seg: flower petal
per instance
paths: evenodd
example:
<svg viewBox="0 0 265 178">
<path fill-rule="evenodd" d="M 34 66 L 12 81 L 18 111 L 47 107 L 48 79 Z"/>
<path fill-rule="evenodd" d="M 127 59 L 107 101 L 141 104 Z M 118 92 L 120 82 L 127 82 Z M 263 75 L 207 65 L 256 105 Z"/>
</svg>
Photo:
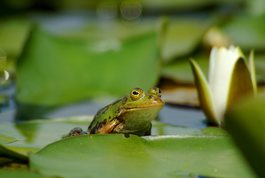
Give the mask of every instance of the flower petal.
<svg viewBox="0 0 265 178">
<path fill-rule="evenodd" d="M 218 120 L 216 116 L 214 107 L 213 103 L 212 94 L 208 84 L 203 73 L 200 68 L 196 61 L 195 61 L 191 59 L 190 62 L 192 70 L 194 76 L 195 84 L 197 88 L 200 104 L 208 120 L 212 123 L 216 125 L 220 125 L 220 121 Z"/>
<path fill-rule="evenodd" d="M 212 95 L 215 107 L 216 115 L 218 119 L 222 119 L 226 108 L 228 93 L 230 82 L 231 76 L 236 62 L 240 57 L 244 57 L 242 53 L 238 47 L 231 46 L 229 49 L 223 48 L 225 47 L 217 48 L 213 48 L 210 55 L 210 60 L 209 81 L 209 86 L 212 92 Z"/>
<path fill-rule="evenodd" d="M 244 97 L 253 95 L 254 97 L 254 90 L 252 80 L 251 73 L 247 65 L 245 60 L 242 58 L 240 58 L 236 63 L 234 68 L 230 82 L 229 93 L 228 92 L 227 108 L 228 108 L 235 103 L 239 101 Z"/>
<path fill-rule="evenodd" d="M 251 51 L 249 57 L 249 68 L 251 76 L 253 88 L 254 89 L 254 93 L 256 96 L 257 92 L 257 86 L 256 77 L 256 73 L 254 59 L 254 51 Z"/>
</svg>

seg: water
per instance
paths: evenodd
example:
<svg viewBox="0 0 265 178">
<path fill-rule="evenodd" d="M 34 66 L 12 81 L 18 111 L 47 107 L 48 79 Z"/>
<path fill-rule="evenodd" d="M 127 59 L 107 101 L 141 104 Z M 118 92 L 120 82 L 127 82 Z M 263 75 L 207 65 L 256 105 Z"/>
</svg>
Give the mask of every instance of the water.
<svg viewBox="0 0 265 178">
<path fill-rule="evenodd" d="M 202 128 L 206 127 L 206 123 L 205 118 L 201 110 L 190 108 L 177 107 L 172 105 L 166 105 L 161 111 L 158 118 L 160 121 L 171 125 L 184 127 L 195 128 Z M 55 118 L 68 117 L 84 115 L 95 115 L 98 110 L 106 105 L 115 101 L 115 98 L 103 98 L 95 100 L 89 100 L 81 102 L 73 103 L 50 111 L 44 114 L 42 117 L 49 118 Z M 6 104 L 1 108 L 0 117 L 0 122 L 13 122 L 19 118 L 16 119 L 16 107 L 14 99 L 15 89 L 15 85 L 13 84 L 8 87 L 2 88 L 0 91 L 0 93 L 5 95 L 9 98 Z M 38 119 L 40 118 L 35 118 Z"/>
</svg>

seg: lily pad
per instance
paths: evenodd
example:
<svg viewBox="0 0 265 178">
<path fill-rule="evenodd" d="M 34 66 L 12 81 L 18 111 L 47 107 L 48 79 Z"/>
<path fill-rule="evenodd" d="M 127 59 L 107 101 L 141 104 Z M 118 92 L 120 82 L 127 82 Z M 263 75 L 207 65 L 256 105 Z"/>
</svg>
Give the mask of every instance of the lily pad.
<svg viewBox="0 0 265 178">
<path fill-rule="evenodd" d="M 45 177 L 39 174 L 32 172 L 27 171 L 15 170 L 0 170 L 0 177 L 9 178 L 18 178 L 16 177 L 23 178 L 45 178 Z"/>
<path fill-rule="evenodd" d="M 4 50 L 6 53 L 8 57 L 9 60 L 10 56 L 15 57 L 17 57 L 18 54 L 19 55 L 22 49 L 30 28 L 31 23 L 29 19 L 21 18 L 12 18 L 14 19 L 9 19 L 1 20 L 0 23 L 1 28 L 0 29 L 0 49 Z"/>
<path fill-rule="evenodd" d="M 29 153 L 34 153 L 38 151 L 45 146 L 51 143 L 59 140 L 71 130 L 75 127 L 80 127 L 86 130 L 88 126 L 92 119 L 92 116 L 78 116 L 80 117 L 62 118 L 53 119 L 39 120 L 27 121 L 19 123 L 4 123 L 0 125 L 0 155 L 5 155 L 9 157 L 19 159 L 26 160 Z M 202 132 L 197 129 L 189 129 L 181 127 L 171 126 L 170 125 L 154 121 L 152 129 L 152 135 L 159 135 L 182 134 L 184 135 L 189 134 L 197 134 Z"/>
<path fill-rule="evenodd" d="M 80 117 L 60 119 L 37 120 L 18 123 L 2 123 L 0 126 L 0 156 L 1 154 L 25 160 L 29 153 L 36 152 L 43 147 L 47 145 L 52 142 L 59 140 L 73 128 L 76 127 L 87 127 L 92 118 L 93 117 L 87 116 L 83 116 L 85 117 Z"/>
<path fill-rule="evenodd" d="M 231 40 L 233 44 L 237 44 L 239 46 L 243 49 L 247 49 L 250 50 L 254 49 L 256 50 L 260 50 L 260 51 L 265 49 L 265 31 L 264 16 L 248 16 L 244 15 L 244 16 L 240 15 L 231 19 L 231 20 L 222 27 L 224 31 L 224 32 Z"/>
<path fill-rule="evenodd" d="M 147 89 L 155 85 L 159 76 L 159 68 L 160 64 L 157 46 L 157 34 L 154 29 L 140 33 L 136 31 L 125 38 L 105 38 L 77 39 L 70 37 L 63 37 L 37 26 L 32 31 L 17 65 L 17 89 L 16 98 L 19 103 L 30 105 L 45 106 L 52 107 L 101 95 L 112 95 L 120 96 L 126 94 L 136 86 Z M 100 26 L 94 27 L 100 31 L 104 28 L 105 33 L 112 33 L 107 30 L 108 26 Z"/>
<path fill-rule="evenodd" d="M 246 178 L 255 177 L 238 152 L 238 151 L 230 141 L 226 134 L 217 136 L 206 136 L 200 135 L 194 136 L 186 135 L 164 136 L 153 136 L 143 138 L 131 135 L 128 139 L 122 135 L 116 135 L 95 135 L 83 136 L 65 139 L 51 144 L 41 150 L 37 153 L 30 156 L 30 165 L 31 169 L 39 172 L 45 175 L 53 175 L 72 178 L 91 177 L 168 177 L 177 177 L 183 175 L 196 175 L 216 177 L 239 177 Z"/>
<path fill-rule="evenodd" d="M 170 79 L 178 83 L 192 84 L 194 81 L 193 77 L 192 72 L 188 58 L 183 59 L 183 58 L 173 63 L 168 64 L 162 67 L 162 76 L 168 79 Z M 202 69 L 204 73 L 206 73 L 208 69 L 208 65 L 209 61 L 208 62 L 208 57 L 204 56 L 195 56 L 194 58 L 199 65 Z"/>
<path fill-rule="evenodd" d="M 162 39 L 162 47 L 161 51 L 162 59 L 166 62 L 172 61 L 175 58 L 189 54 L 197 47 L 204 34 L 210 26 L 210 22 L 211 23 L 209 19 L 202 19 L 176 18 L 178 19 L 173 19 L 166 25 L 165 34 L 162 34 L 164 39 Z"/>
<path fill-rule="evenodd" d="M 257 173 L 261 177 L 265 177 L 264 163 L 265 165 L 265 141 L 264 137 L 265 133 L 265 119 L 264 121 L 265 115 L 264 109 L 265 103 L 265 94 L 260 95 L 254 99 L 249 99 L 242 102 L 233 108 L 229 111 L 225 120 L 225 125 L 228 130 L 231 134 L 237 144 L 244 154 L 246 158 Z"/>
</svg>

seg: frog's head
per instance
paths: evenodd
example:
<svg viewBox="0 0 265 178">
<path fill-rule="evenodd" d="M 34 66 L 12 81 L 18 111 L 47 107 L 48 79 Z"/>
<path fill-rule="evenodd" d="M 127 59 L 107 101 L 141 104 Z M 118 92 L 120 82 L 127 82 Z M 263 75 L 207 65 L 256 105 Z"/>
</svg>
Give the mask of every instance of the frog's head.
<svg viewBox="0 0 265 178">
<path fill-rule="evenodd" d="M 140 110 L 149 109 L 160 110 L 164 105 L 164 103 L 161 99 L 161 92 L 159 88 L 150 88 L 148 92 L 144 92 L 141 88 L 134 88 L 127 97 L 126 103 L 122 107 L 126 110 Z"/>
<path fill-rule="evenodd" d="M 164 105 L 164 103 L 161 99 L 161 93 L 159 89 L 157 88 L 151 88 L 148 92 L 144 92 L 141 88 L 136 88 L 132 90 L 128 96 L 124 98 L 124 102 L 120 109 L 119 116 L 120 120 L 124 122 L 123 123 L 122 127 L 124 132 L 128 131 L 129 132 L 135 131 L 145 130 L 143 131 L 150 129 L 150 124 L 152 120 L 156 117 L 158 113 Z"/>
</svg>

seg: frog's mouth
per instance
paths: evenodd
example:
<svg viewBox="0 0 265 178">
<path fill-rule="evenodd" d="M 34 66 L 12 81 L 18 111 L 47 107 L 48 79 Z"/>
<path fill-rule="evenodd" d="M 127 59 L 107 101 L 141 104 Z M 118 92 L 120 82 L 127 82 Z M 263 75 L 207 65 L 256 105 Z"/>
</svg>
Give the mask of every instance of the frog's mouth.
<svg viewBox="0 0 265 178">
<path fill-rule="evenodd" d="M 140 106 L 136 107 L 138 106 L 130 107 L 124 107 L 125 110 L 131 110 L 129 111 L 135 110 L 139 110 L 152 109 L 156 108 L 157 109 L 162 108 L 164 106 L 164 102 L 160 102 L 162 103 L 149 104 L 149 105 Z"/>
</svg>

